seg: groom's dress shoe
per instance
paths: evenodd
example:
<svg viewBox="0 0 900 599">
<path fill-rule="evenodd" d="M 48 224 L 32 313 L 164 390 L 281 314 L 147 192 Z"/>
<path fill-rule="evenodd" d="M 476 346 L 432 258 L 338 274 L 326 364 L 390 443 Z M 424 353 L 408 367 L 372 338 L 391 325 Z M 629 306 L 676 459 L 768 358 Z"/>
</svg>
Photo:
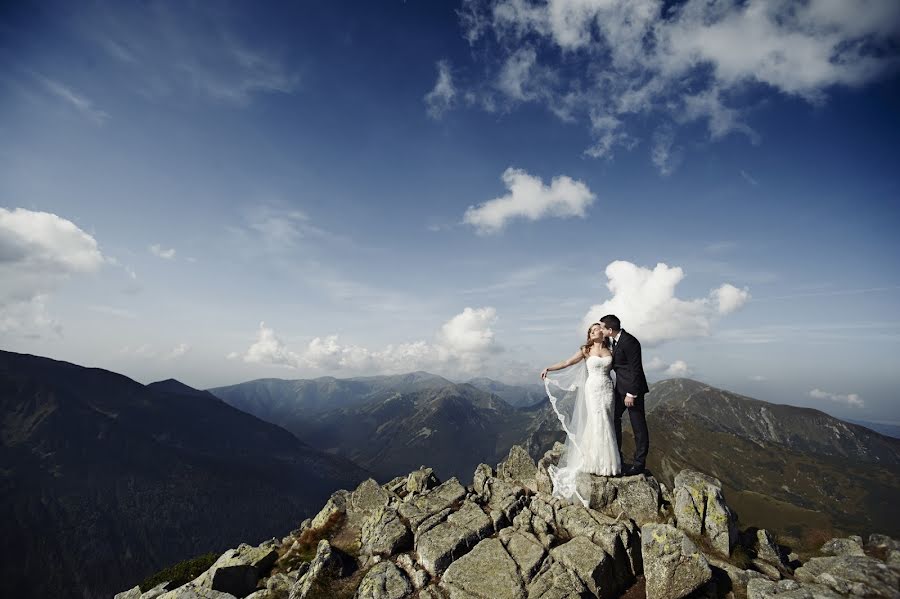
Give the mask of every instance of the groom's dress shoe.
<svg viewBox="0 0 900 599">
<path fill-rule="evenodd" d="M 645 467 L 637 465 L 632 465 L 625 469 L 624 474 L 626 476 L 630 476 L 642 474 L 645 472 Z"/>
</svg>

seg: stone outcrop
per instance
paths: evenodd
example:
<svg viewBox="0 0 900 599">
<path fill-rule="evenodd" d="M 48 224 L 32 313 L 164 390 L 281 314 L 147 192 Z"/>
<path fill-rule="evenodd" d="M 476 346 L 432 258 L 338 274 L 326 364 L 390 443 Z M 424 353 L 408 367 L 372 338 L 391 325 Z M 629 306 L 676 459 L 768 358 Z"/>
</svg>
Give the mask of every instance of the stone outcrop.
<svg viewBox="0 0 900 599">
<path fill-rule="evenodd" d="M 705 538 L 711 547 L 724 556 L 729 556 L 732 548 L 737 540 L 737 531 L 736 518 L 725 502 L 719 480 L 705 474 L 684 469 L 675 478 L 674 499 L 675 503 L 674 510 L 678 528 L 692 535 Z"/>
<path fill-rule="evenodd" d="M 821 549 L 822 554 L 801 565 L 765 530 L 750 529 L 738 535 L 735 516 L 725 502 L 718 479 L 688 470 L 678 473 L 672 494 L 650 474 L 626 477 L 580 476 L 578 486 L 588 505 L 571 504 L 553 495 L 547 468 L 558 463 L 562 448 L 559 443 L 536 462 L 518 446 L 496 468 L 480 463 L 468 489 L 455 478 L 442 482 L 426 466 L 381 485 L 369 478 L 352 491 L 335 491 L 320 511 L 281 540 L 273 539 L 256 546 L 243 544 L 222 554 L 207 571 L 175 589 L 169 582 L 143 592 L 137 587 L 116 595 L 116 599 L 316 599 L 327 596 L 360 599 L 571 599 L 589 597 L 609 599 L 623 595 L 642 577 L 648 599 L 678 599 L 682 597 L 821 598 L 848 596 L 900 597 L 900 543 L 886 536 L 873 534 L 865 544 L 860 536 L 830 540 Z M 741 560 L 730 557 L 736 542 L 743 548 Z"/>
</svg>

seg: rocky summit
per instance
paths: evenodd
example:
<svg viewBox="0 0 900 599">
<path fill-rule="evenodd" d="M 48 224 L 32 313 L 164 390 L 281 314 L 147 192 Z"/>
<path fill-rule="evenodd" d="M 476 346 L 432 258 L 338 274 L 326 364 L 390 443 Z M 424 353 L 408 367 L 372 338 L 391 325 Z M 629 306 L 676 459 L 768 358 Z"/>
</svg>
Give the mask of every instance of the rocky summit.
<svg viewBox="0 0 900 599">
<path fill-rule="evenodd" d="M 682 469 L 671 490 L 648 474 L 625 477 L 608 477 L 583 474 L 578 481 L 579 491 L 589 505 L 571 504 L 552 496 L 549 467 L 558 463 L 563 445 L 557 444 L 536 462 L 519 445 L 495 468 L 483 463 L 476 468 L 471 486 L 463 486 L 455 477 L 443 481 L 427 466 L 382 484 L 369 478 L 353 490 L 335 491 L 320 512 L 283 538 L 230 549 L 194 580 L 162 583 L 149 590 L 136 587 L 116 595 L 116 599 L 192 599 L 196 598 L 309 599 L 331 598 L 378 599 L 526 599 L 609 598 L 622 596 L 667 599 L 690 597 L 780 598 L 900 597 L 900 542 L 883 535 L 832 539 L 804 564 L 765 529 L 740 530 L 736 514 L 729 508 L 719 480 L 704 473 Z"/>
</svg>

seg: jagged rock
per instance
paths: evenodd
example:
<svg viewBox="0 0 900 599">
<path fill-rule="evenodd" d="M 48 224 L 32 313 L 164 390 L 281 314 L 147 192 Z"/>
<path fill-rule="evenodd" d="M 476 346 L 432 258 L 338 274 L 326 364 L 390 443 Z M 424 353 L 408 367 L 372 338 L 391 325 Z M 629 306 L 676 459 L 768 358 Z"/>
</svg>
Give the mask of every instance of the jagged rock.
<svg viewBox="0 0 900 599">
<path fill-rule="evenodd" d="M 756 531 L 752 549 L 758 559 L 777 565 L 787 565 L 787 560 L 778 546 L 773 535 L 763 528 Z"/>
<path fill-rule="evenodd" d="M 490 497 L 490 489 L 487 485 L 488 480 L 495 477 L 494 470 L 487 464 L 482 463 L 477 466 L 473 475 L 473 489 L 474 493 L 484 500 L 487 501 Z"/>
<path fill-rule="evenodd" d="M 418 470 L 412 472 L 407 476 L 406 489 L 409 493 L 422 493 L 440 485 L 440 481 L 433 472 L 432 468 L 423 467 Z"/>
<path fill-rule="evenodd" d="M 405 502 L 398 505 L 398 511 L 401 516 L 407 519 L 413 529 L 418 528 L 421 523 L 430 517 L 452 506 L 455 502 L 460 501 L 465 497 L 467 492 L 455 477 L 454 477 L 423 494 L 414 495 Z"/>
<path fill-rule="evenodd" d="M 816 583 L 827 586 L 839 594 L 846 595 L 889 597 L 900 597 L 900 574 L 877 559 L 868 556 L 840 555 L 841 556 L 812 558 L 795 571 L 795 580 L 806 583 Z"/>
<path fill-rule="evenodd" d="M 476 537 L 480 540 L 493 533 L 493 525 L 490 519 L 478 505 L 470 501 L 464 501 L 460 509 L 446 517 L 448 522 L 456 525 L 473 532 Z"/>
<path fill-rule="evenodd" d="M 199 586 L 192 581 L 188 583 L 159 596 L 160 599 L 237 599 L 233 594 L 215 590 L 207 587 Z"/>
<path fill-rule="evenodd" d="M 746 589 L 750 580 L 758 578 L 768 580 L 764 574 L 754 570 L 748 570 L 740 568 L 722 559 L 715 556 L 706 556 L 713 574 L 713 579 L 718 581 L 723 578 L 727 580 L 727 584 L 720 586 L 725 590 Z"/>
<path fill-rule="evenodd" d="M 266 589 L 268 590 L 271 597 L 281 599 L 287 599 L 291 588 L 299 577 L 293 577 L 285 573 L 276 573 L 268 578 L 266 581 Z"/>
<path fill-rule="evenodd" d="M 396 494 L 386 490 L 379 485 L 375 480 L 370 478 L 362 482 L 351 494 L 347 503 L 347 513 L 350 518 L 361 522 L 370 516 L 377 510 L 389 504 L 391 500 L 397 498 Z"/>
<path fill-rule="evenodd" d="M 401 599 L 412 594 L 413 588 L 403 571 L 390 561 L 382 561 L 371 568 L 362 579 L 355 595 L 355 599 Z"/>
<path fill-rule="evenodd" d="M 580 599 L 587 590 L 584 584 L 578 577 L 552 558 L 547 558 L 527 588 L 528 599 Z"/>
<path fill-rule="evenodd" d="M 159 597 L 164 594 L 175 586 L 171 581 L 166 581 L 168 582 L 161 583 L 140 595 L 141 599 L 155 599 Z"/>
<path fill-rule="evenodd" d="M 678 599 L 686 596 L 708 583 L 713 576 L 708 561 L 684 532 L 670 525 L 664 524 L 649 524 L 641 527 L 642 551 L 647 599 Z"/>
<path fill-rule="evenodd" d="M 526 584 L 530 582 L 540 566 L 547 551 L 534 535 L 507 528 L 500 531 L 498 537 L 504 545 L 510 555 L 518 566 L 520 574 Z"/>
<path fill-rule="evenodd" d="M 140 599 L 142 594 L 140 586 L 136 586 L 126 591 L 122 592 L 115 595 L 113 599 Z"/>
<path fill-rule="evenodd" d="M 536 487 L 534 478 L 537 472 L 537 468 L 534 461 L 524 447 L 513 444 L 506 459 L 497 466 L 497 477 L 506 480 L 517 481 L 531 488 Z"/>
<path fill-rule="evenodd" d="M 294 583 L 289 594 L 289 599 L 305 599 L 316 586 L 330 579 L 342 576 L 351 568 L 350 559 L 324 539 L 319 542 L 315 557 L 309 564 L 308 570 Z"/>
<path fill-rule="evenodd" d="M 550 550 L 550 554 L 556 562 L 560 563 L 576 575 L 589 591 L 595 596 L 606 598 L 615 597 L 621 589 L 616 581 L 612 558 L 603 550 L 586 538 L 580 536 Z"/>
<path fill-rule="evenodd" d="M 485 539 L 478 543 L 470 552 L 453 562 L 443 575 L 440 586 L 449 592 L 451 599 L 477 597 L 489 597 L 493 599 L 524 599 L 526 595 L 523 582 L 518 572 L 516 563 L 498 539 Z"/>
<path fill-rule="evenodd" d="M 265 543 L 257 547 L 242 543 L 237 549 L 230 549 L 224 553 L 215 561 L 211 567 L 192 581 L 193 587 L 210 589 L 242 597 L 256 590 L 258 580 L 270 570 L 278 556 L 277 551 L 271 543 Z M 160 596 L 169 598 L 168 593 Z"/>
<path fill-rule="evenodd" d="M 342 489 L 333 493 L 325 505 L 312 520 L 310 524 L 310 528 L 320 528 L 325 525 L 328 520 L 336 513 L 346 513 L 347 505 L 351 494 L 347 491 Z"/>
<path fill-rule="evenodd" d="M 826 586 L 815 584 L 803 584 L 787 579 L 775 582 L 764 578 L 754 578 L 747 583 L 747 599 L 837 599 L 843 596 L 836 593 Z"/>
<path fill-rule="evenodd" d="M 859 537 L 851 538 L 833 538 L 825 543 L 820 549 L 820 553 L 837 556 L 846 555 L 864 556 L 865 554 L 862 545 L 862 539 Z"/>
<path fill-rule="evenodd" d="M 386 483 L 381 487 L 388 491 L 399 495 L 400 494 L 406 491 L 406 487 L 408 480 L 408 476 L 399 476 Z"/>
<path fill-rule="evenodd" d="M 423 520 L 415 529 L 415 535 L 417 536 L 422 534 L 446 520 L 447 516 L 452 513 L 453 509 L 447 507 Z"/>
<path fill-rule="evenodd" d="M 415 549 L 419 557 L 419 562 L 431 576 L 438 576 L 455 560 L 462 556 L 480 540 L 479 531 L 467 528 L 457 523 L 445 521 L 426 531 L 420 535 L 416 534 Z"/>
<path fill-rule="evenodd" d="M 363 523 L 360 536 L 361 547 L 360 552 L 365 555 L 385 554 L 389 556 L 411 548 L 413 540 L 412 533 L 406 525 L 400 518 L 395 508 L 382 506 L 375 510 Z"/>
<path fill-rule="evenodd" d="M 596 511 L 579 505 L 566 505 L 556 510 L 558 531 L 569 538 L 583 537 L 600 547 L 609 555 L 618 586 L 623 586 L 642 570 L 639 531 L 630 520 L 618 521 Z"/>
<path fill-rule="evenodd" d="M 717 479 L 701 473 L 683 469 L 675 478 L 675 515 L 677 522 L 677 527 L 684 531 L 699 537 L 706 537 L 713 549 L 728 557 L 737 539 L 736 517 L 724 501 L 721 488 L 721 482 Z"/>
<path fill-rule="evenodd" d="M 422 570 L 407 552 L 398 556 L 396 560 L 396 565 L 401 568 L 410 580 L 414 588 L 422 589 L 428 582 L 431 578 L 423 568 Z"/>
<path fill-rule="evenodd" d="M 589 499 L 589 507 L 612 517 L 623 517 L 635 520 L 639 526 L 649 523 L 658 523 L 664 518 L 660 510 L 664 503 L 660 484 L 654 477 L 641 474 L 627 477 L 607 477 L 584 474 L 578 477 L 577 483 L 582 496 Z"/>
<path fill-rule="evenodd" d="M 260 589 L 243 598 L 244 599 L 271 599 L 270 592 L 266 589 Z"/>
<path fill-rule="evenodd" d="M 560 457 L 564 451 L 564 445 L 557 441 L 552 448 L 546 452 L 542 458 L 537 462 L 537 471 L 535 477 L 535 481 L 536 491 L 551 496 L 553 491 L 552 482 L 549 473 L 549 467 L 558 465 Z"/>
</svg>

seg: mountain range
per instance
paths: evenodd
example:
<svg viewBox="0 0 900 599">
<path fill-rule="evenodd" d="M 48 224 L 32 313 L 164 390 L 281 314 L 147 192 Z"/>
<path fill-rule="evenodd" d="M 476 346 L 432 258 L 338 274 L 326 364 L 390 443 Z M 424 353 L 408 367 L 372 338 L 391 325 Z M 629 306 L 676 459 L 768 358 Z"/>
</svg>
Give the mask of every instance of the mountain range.
<svg viewBox="0 0 900 599">
<path fill-rule="evenodd" d="M 170 380 L 146 386 L 116 373 L 33 356 L 0 351 L 0 505 L 5 516 L 0 573 L 0 594 L 8 596 L 109 598 L 115 590 L 174 562 L 208 551 L 218 551 L 244 539 L 281 533 L 315 511 L 336 487 L 352 487 L 370 474 L 344 458 L 319 452 L 282 429 L 232 407 L 210 394 Z"/>
</svg>

